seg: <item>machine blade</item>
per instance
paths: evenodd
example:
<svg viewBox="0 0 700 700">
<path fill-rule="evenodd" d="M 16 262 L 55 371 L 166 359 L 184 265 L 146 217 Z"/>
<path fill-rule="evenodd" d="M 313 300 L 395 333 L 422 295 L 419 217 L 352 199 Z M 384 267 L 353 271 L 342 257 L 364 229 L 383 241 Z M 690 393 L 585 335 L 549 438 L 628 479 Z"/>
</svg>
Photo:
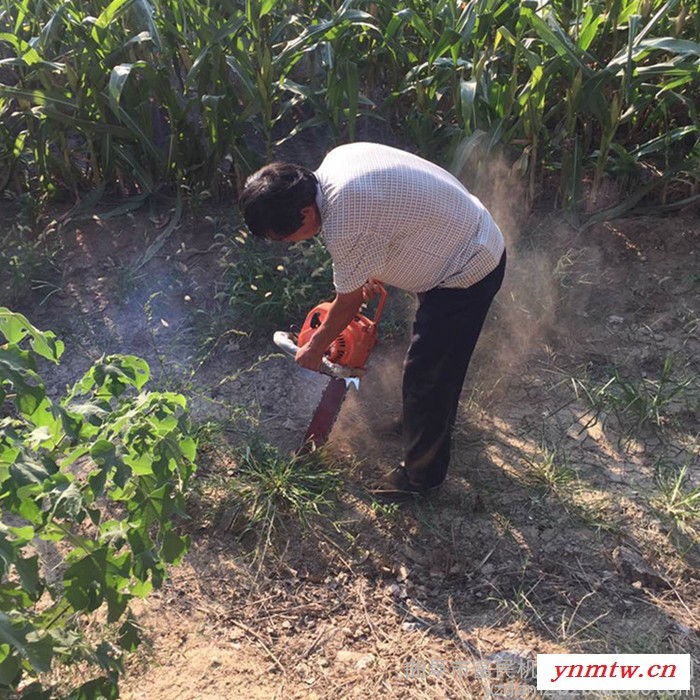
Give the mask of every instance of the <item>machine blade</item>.
<svg viewBox="0 0 700 700">
<path fill-rule="evenodd" d="M 331 378 L 324 390 L 320 401 L 315 411 L 305 435 L 299 454 L 308 453 L 325 444 L 330 434 L 339 412 L 350 382 L 342 378 Z"/>
</svg>

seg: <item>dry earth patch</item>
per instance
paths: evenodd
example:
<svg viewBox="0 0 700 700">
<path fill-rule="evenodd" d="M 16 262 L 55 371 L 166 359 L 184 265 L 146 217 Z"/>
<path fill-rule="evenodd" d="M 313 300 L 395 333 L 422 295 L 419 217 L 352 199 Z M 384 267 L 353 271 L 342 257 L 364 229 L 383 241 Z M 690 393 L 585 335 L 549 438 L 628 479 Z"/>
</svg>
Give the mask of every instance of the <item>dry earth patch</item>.
<svg viewBox="0 0 700 700">
<path fill-rule="evenodd" d="M 221 485 L 235 466 L 230 445 L 246 441 L 251 423 L 266 440 L 287 450 L 296 447 L 324 383 L 275 356 L 269 339 L 228 335 L 202 357 L 202 319 L 217 323 L 217 234 L 227 226 L 215 213 L 206 221 L 190 218 L 146 265 L 137 264 L 146 244 L 158 234 L 153 223 L 140 215 L 71 227 L 59 261 L 60 289 L 44 302 L 29 297 L 23 310 L 38 327 L 54 329 L 73 351 L 51 377 L 57 388 L 73 380 L 102 352 L 132 353 L 147 357 L 161 385 L 188 392 L 196 419 L 210 426 L 202 442 L 198 496 L 192 502 L 193 549 L 165 586 L 137 611 L 149 641 L 130 661 L 122 692 L 126 698 L 315 698 L 346 697 L 476 698 L 532 691 L 527 665 L 537 652 L 686 652 L 698 657 L 700 622 L 700 478 L 698 474 L 700 320 L 697 216 L 627 219 L 581 234 L 551 216 L 532 215 L 511 243 L 509 272 L 474 360 L 465 389 L 448 482 L 433 498 L 397 510 L 378 507 L 364 494 L 363 479 L 393 465 L 401 452 L 398 438 L 382 428 L 398 412 L 400 365 L 405 343 L 399 336 L 383 344 L 359 393 L 348 397 L 327 449 L 327 459 L 340 463 L 342 484 L 332 511 L 308 530 L 291 520 L 262 560 L 220 517 Z"/>
</svg>

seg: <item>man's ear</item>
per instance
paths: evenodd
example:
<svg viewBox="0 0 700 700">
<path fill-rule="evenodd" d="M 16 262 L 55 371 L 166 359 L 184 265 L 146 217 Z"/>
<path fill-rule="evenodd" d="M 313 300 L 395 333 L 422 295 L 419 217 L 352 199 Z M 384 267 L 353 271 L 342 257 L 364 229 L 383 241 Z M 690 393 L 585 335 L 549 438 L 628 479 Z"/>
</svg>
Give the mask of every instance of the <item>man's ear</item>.
<svg viewBox="0 0 700 700">
<path fill-rule="evenodd" d="M 309 217 L 315 215 L 315 205 L 310 205 L 303 207 L 300 211 L 302 216 L 302 220 L 305 225 Z"/>
</svg>

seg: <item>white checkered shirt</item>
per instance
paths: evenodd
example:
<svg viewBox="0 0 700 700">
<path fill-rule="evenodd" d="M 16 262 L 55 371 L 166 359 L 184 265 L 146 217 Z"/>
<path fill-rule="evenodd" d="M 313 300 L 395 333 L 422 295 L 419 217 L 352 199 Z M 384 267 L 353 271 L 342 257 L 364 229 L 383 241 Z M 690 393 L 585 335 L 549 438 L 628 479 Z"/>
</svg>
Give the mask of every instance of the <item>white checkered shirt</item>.
<svg viewBox="0 0 700 700">
<path fill-rule="evenodd" d="M 502 234 L 485 207 L 455 177 L 436 165 L 409 153 L 386 146 L 370 143 L 352 143 L 330 151 L 316 172 L 322 195 L 320 205 L 323 237 L 333 261 L 335 289 L 340 293 L 348 293 L 361 287 L 369 277 L 374 277 L 389 285 L 415 292 L 423 292 L 435 287 L 467 287 L 481 280 L 498 265 L 504 249 Z"/>
</svg>

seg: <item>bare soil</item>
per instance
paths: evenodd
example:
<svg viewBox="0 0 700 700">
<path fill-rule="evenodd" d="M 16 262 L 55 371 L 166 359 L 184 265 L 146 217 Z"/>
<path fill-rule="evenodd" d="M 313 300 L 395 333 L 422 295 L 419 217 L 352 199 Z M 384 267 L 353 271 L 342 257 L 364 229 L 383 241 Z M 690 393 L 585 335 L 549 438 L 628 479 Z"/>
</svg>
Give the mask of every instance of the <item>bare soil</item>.
<svg viewBox="0 0 700 700">
<path fill-rule="evenodd" d="M 400 439 L 384 428 L 400 411 L 400 368 L 407 337 L 381 344 L 359 392 L 348 396 L 328 447 L 328 457 L 343 464 L 343 484 L 331 515 L 309 530 L 292 521 L 263 561 L 221 521 L 213 483 L 233 468 L 227 446 L 249 439 L 236 417 L 244 413 L 267 440 L 288 451 L 297 447 L 326 380 L 297 368 L 284 357 L 263 358 L 274 351 L 270 338 L 227 335 L 203 356 L 205 332 L 218 324 L 216 294 L 220 287 L 220 233 L 235 230 L 223 211 L 185 219 L 156 256 L 142 266 L 144 252 L 162 229 L 143 215 L 72 224 L 63 231 L 65 244 L 57 260 L 60 288 L 48 298 L 27 297 L 22 309 L 38 327 L 55 329 L 69 349 L 52 379 L 56 392 L 75 379 L 103 352 L 135 353 L 150 360 L 155 384 L 187 393 L 197 421 L 227 426 L 222 438 L 202 445 L 198 490 L 192 501 L 192 550 L 164 587 L 136 609 L 148 641 L 130 660 L 122 691 L 126 699 L 329 698 L 433 698 L 534 697 L 534 680 L 527 664 L 540 652 L 698 653 L 700 649 L 700 477 L 699 466 L 700 370 L 699 219 L 694 211 L 674 217 L 618 220 L 582 234 L 550 215 L 534 214 L 517 225 L 503 221 L 509 240 L 509 269 L 468 375 L 454 442 L 454 456 L 446 484 L 428 499 L 396 509 L 376 508 L 363 490 L 364 480 L 392 467 L 400 457 Z M 393 290 L 395 304 L 406 298 Z"/>
</svg>

